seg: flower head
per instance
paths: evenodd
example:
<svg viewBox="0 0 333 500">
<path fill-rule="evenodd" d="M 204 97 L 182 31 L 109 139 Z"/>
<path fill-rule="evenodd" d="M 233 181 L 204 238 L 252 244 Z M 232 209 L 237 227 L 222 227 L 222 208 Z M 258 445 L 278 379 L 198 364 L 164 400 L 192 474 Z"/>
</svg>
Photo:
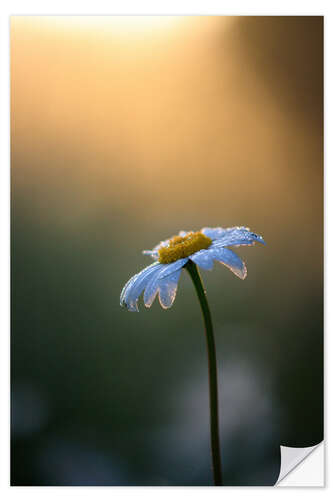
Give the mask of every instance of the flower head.
<svg viewBox="0 0 333 500">
<path fill-rule="evenodd" d="M 172 306 L 175 298 L 179 279 L 182 269 L 186 264 L 190 260 L 200 267 L 206 270 L 212 270 L 215 260 L 227 266 L 238 278 L 245 279 L 247 272 L 245 264 L 234 252 L 227 247 L 231 246 L 254 245 L 256 241 L 265 244 L 262 237 L 252 232 L 247 227 L 217 228 L 210 228 L 206 227 L 198 231 L 180 231 L 178 235 L 161 242 L 151 250 L 146 250 L 142 252 L 151 256 L 156 261 L 131 278 L 123 288 L 120 298 L 120 305 L 125 306 L 131 311 L 138 311 L 138 298 L 144 291 L 144 305 L 150 308 L 158 292 L 160 305 L 166 309 Z"/>
</svg>

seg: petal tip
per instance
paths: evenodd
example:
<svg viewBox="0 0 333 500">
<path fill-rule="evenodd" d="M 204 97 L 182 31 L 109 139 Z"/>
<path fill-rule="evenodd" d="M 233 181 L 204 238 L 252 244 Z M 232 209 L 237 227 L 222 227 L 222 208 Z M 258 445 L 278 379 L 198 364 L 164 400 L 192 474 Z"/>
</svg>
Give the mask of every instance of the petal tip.
<svg viewBox="0 0 333 500">
<path fill-rule="evenodd" d="M 262 236 L 259 235 L 255 233 L 252 233 L 252 235 L 255 240 L 256 241 L 264 245 L 266 245 L 266 243 L 262 237 Z"/>
<path fill-rule="evenodd" d="M 243 269 L 238 270 L 232 269 L 231 270 L 234 274 L 242 280 L 245 280 L 247 276 L 247 269 L 244 264 L 244 266 Z"/>
<path fill-rule="evenodd" d="M 166 306 L 163 302 L 159 301 L 160 303 L 160 307 L 161 305 L 162 309 L 166 310 L 171 308 L 173 304 L 167 305 Z"/>
</svg>

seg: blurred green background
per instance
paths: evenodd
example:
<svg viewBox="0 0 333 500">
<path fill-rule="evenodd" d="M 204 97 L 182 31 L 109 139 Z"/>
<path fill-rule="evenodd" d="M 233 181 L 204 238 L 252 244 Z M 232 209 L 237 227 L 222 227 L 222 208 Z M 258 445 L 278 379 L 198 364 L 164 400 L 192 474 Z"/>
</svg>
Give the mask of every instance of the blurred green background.
<svg viewBox="0 0 333 500">
<path fill-rule="evenodd" d="M 217 263 L 213 272 L 203 272 L 215 325 L 220 377 L 220 406 L 222 457 L 226 485 L 272 485 L 278 478 L 280 462 L 279 446 L 311 446 L 323 439 L 323 17 L 217 17 L 166 18 L 11 17 L 12 288 L 11 395 L 12 437 L 11 484 L 15 485 L 212 485 L 210 463 L 207 363 L 199 306 L 188 276 L 183 272 L 174 306 L 166 312 L 156 302 L 149 311 L 141 305 L 139 315 L 119 308 L 119 294 L 127 279 L 151 262 L 141 251 L 182 230 L 197 230 L 204 226 L 244 225 L 263 235 L 268 245 L 236 249 L 248 265 L 248 278 L 243 282 Z"/>
</svg>

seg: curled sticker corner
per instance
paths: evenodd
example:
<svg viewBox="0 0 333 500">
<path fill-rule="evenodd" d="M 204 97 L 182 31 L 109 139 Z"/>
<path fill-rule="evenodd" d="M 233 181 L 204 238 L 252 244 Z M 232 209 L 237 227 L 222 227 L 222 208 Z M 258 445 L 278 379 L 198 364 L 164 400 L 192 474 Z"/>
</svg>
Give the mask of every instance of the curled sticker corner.
<svg viewBox="0 0 333 500">
<path fill-rule="evenodd" d="M 310 447 L 292 447 L 284 446 L 280 445 L 281 458 L 280 473 L 276 483 L 274 484 L 278 485 L 283 479 L 312 453 L 323 441 L 322 442 Z"/>
</svg>

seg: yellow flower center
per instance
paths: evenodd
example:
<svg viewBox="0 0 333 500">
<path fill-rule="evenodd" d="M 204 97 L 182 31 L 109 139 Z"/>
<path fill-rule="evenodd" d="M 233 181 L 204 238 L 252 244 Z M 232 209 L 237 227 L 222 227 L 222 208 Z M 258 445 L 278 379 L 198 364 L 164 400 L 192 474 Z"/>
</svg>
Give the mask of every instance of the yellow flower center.
<svg viewBox="0 0 333 500">
<path fill-rule="evenodd" d="M 212 241 L 211 239 L 199 231 L 197 232 L 191 232 L 187 233 L 184 237 L 179 236 L 175 236 L 170 239 L 167 247 L 162 247 L 158 250 L 159 256 L 159 262 L 163 264 L 168 264 L 189 256 L 202 249 L 207 249 L 211 245 Z"/>
</svg>

